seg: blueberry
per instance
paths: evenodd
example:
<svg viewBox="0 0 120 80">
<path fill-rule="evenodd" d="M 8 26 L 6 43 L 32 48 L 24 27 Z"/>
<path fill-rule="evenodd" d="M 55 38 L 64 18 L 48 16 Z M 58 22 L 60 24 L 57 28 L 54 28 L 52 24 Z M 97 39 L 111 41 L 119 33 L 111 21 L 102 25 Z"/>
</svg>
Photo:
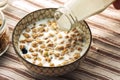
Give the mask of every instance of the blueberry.
<svg viewBox="0 0 120 80">
<path fill-rule="evenodd" d="M 27 52 L 26 48 L 23 48 L 22 51 L 23 54 L 26 54 Z"/>
</svg>

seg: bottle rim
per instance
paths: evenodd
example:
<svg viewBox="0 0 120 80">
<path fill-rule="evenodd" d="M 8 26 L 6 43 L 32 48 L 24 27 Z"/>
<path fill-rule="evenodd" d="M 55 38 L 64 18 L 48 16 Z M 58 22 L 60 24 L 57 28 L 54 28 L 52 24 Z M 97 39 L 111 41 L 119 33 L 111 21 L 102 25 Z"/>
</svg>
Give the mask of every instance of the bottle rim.
<svg viewBox="0 0 120 80">
<path fill-rule="evenodd" d="M 71 25 L 72 26 L 74 24 L 79 22 L 77 18 L 69 8 L 65 7 L 59 7 L 56 11 L 54 16 L 55 20 L 57 20 L 61 17 L 60 16 L 64 15 L 69 21 Z M 69 32 L 72 28 L 72 27 L 69 29 Z M 57 17 L 56 18 L 56 16 L 57 16 Z"/>
</svg>

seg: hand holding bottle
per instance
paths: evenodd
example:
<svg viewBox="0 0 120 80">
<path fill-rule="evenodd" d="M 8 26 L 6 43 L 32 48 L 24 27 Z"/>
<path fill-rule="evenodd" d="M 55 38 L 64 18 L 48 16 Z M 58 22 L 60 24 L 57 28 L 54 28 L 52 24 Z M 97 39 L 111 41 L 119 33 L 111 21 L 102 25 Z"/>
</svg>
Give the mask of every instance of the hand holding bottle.
<svg viewBox="0 0 120 80">
<path fill-rule="evenodd" d="M 113 5 L 116 9 L 120 9 L 120 0 L 116 0 L 113 4 Z"/>
</svg>

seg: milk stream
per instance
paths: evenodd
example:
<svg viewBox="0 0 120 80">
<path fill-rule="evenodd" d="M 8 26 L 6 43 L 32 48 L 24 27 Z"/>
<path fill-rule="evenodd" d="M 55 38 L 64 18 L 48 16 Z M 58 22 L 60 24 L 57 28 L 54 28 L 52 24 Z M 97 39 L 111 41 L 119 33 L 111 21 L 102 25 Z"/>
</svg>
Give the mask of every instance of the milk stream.
<svg viewBox="0 0 120 80">
<path fill-rule="evenodd" d="M 70 19 L 72 21 L 72 25 L 74 23 L 71 19 L 69 15 L 70 14 L 79 21 L 82 20 L 83 20 L 91 16 L 101 12 L 102 11 L 108 7 L 111 3 L 115 1 L 116 0 L 69 0 L 63 7 L 63 8 L 58 10 L 64 14 L 57 20 L 57 22 L 60 27 L 60 29 L 65 30 L 69 30 L 71 27 Z M 66 16 L 67 14 L 67 18 Z M 69 16 L 69 20 L 68 18 Z"/>
</svg>

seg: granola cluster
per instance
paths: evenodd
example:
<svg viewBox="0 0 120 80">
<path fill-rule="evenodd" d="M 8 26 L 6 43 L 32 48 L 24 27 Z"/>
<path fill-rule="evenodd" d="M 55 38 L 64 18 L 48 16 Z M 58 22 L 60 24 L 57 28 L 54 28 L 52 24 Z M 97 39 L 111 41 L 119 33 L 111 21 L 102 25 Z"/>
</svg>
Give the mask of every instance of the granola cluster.
<svg viewBox="0 0 120 80">
<path fill-rule="evenodd" d="M 62 66 L 70 63 L 76 60 L 81 57 L 80 53 L 82 50 L 83 42 L 83 38 L 81 33 L 75 28 L 72 29 L 69 33 L 64 31 L 60 31 L 55 21 L 51 19 L 50 20 L 46 20 L 41 22 L 37 22 L 27 27 L 22 33 L 19 40 L 19 47 L 21 51 L 21 55 L 27 60 L 32 63 L 39 66 L 45 66 L 49 67 Z"/>
</svg>

